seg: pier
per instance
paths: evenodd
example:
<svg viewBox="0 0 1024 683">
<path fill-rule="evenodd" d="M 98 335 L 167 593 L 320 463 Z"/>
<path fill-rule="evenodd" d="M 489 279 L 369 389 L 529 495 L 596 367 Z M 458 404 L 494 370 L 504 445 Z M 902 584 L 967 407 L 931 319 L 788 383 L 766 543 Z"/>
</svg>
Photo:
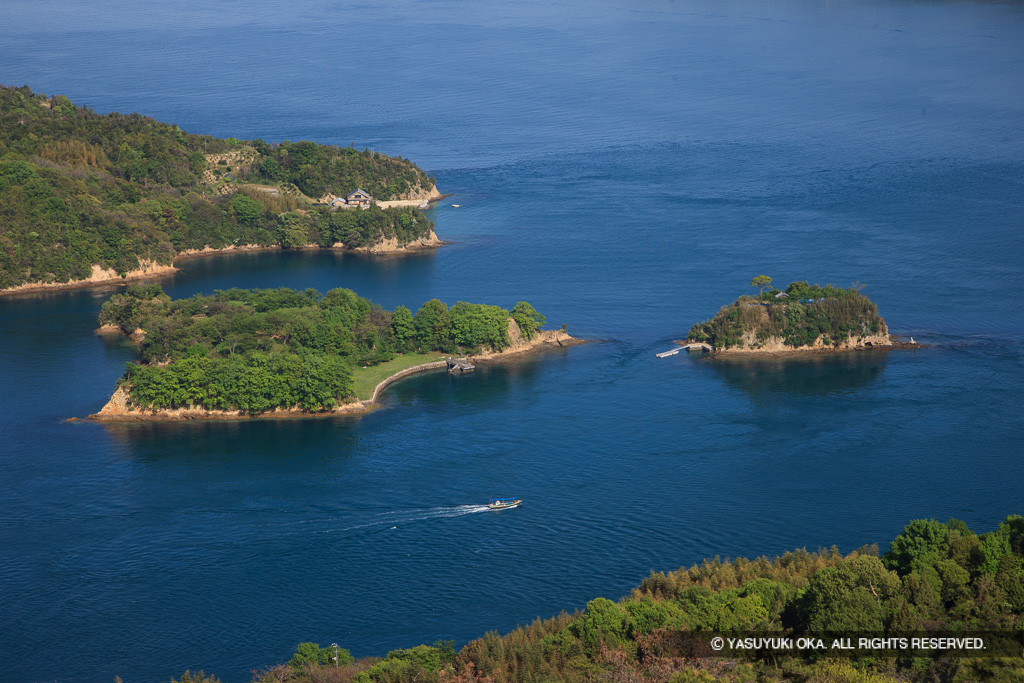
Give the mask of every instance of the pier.
<svg viewBox="0 0 1024 683">
<path fill-rule="evenodd" d="M 448 373 L 462 373 L 474 371 L 475 366 L 466 359 L 459 359 L 449 358 L 445 360 Z"/>
<path fill-rule="evenodd" d="M 681 350 L 694 351 L 701 351 L 710 352 L 713 350 L 710 344 L 699 342 L 694 342 L 688 344 L 682 345 L 677 348 L 664 352 L 656 353 L 656 357 L 663 358 L 678 354 Z"/>
</svg>

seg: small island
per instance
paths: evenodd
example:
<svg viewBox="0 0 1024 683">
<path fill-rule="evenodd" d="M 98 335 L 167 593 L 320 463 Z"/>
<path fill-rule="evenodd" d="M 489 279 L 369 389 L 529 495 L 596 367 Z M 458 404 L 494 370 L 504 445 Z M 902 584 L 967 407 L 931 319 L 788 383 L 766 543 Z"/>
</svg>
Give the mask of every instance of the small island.
<svg viewBox="0 0 1024 683">
<path fill-rule="evenodd" d="M 413 373 L 451 365 L 450 356 L 460 356 L 467 361 L 492 361 L 549 347 L 580 343 L 562 330 L 541 330 L 546 318 L 525 301 L 508 310 L 492 305 L 459 302 L 450 307 L 436 299 L 425 302 L 415 314 L 403 305 L 390 312 L 347 289 L 334 289 L 323 295 L 312 289 L 301 292 L 290 289 L 218 290 L 212 295 L 172 301 L 157 284 L 132 285 L 103 304 L 99 333 L 126 334 L 139 343 L 141 362 L 129 364 L 108 404 L 89 418 L 99 421 L 175 421 L 197 419 L 246 419 L 262 417 L 299 417 L 365 413 L 374 408 L 379 394 L 389 383 Z"/>
<path fill-rule="evenodd" d="M 712 318 L 693 326 L 686 339 L 676 343 L 693 348 L 702 348 L 717 356 L 725 354 L 763 354 L 820 353 L 866 349 L 908 347 L 917 348 L 918 344 L 893 341 L 884 320 L 878 313 L 876 304 L 861 292 L 862 284 L 846 288 L 812 285 L 805 281 L 791 282 L 784 291 L 770 287 L 772 278 L 760 274 L 750 282 L 760 292 L 755 296 L 745 295 L 725 306 Z"/>
<path fill-rule="evenodd" d="M 0 86 L 0 206 L 4 206 L 4 224 L 0 236 L 0 295 L 126 281 L 173 273 L 175 258 L 257 249 L 331 249 L 380 254 L 441 246 L 432 222 L 420 210 L 442 197 L 432 177 L 407 159 L 386 156 L 368 149 L 322 145 L 310 141 L 271 143 L 186 133 L 178 127 L 136 114 L 98 114 L 61 96 L 48 97 L 28 89 Z"/>
</svg>

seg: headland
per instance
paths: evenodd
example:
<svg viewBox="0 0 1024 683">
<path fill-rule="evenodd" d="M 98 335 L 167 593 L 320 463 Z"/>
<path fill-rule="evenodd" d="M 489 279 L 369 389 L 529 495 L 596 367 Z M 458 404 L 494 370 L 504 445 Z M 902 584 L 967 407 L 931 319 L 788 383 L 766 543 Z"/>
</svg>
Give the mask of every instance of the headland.
<svg viewBox="0 0 1024 683">
<path fill-rule="evenodd" d="M 25 88 L 0 87 L 0 149 L 10 150 L 0 162 L 0 204 L 5 206 L 4 229 L 0 239 L 0 295 L 123 283 L 173 274 L 177 259 L 241 251 L 331 249 L 374 254 L 399 254 L 441 246 L 432 223 L 420 210 L 443 198 L 432 177 L 407 159 L 306 141 L 274 143 L 190 134 L 175 126 L 137 115 L 100 115 L 61 96 L 48 97 Z"/>
</svg>

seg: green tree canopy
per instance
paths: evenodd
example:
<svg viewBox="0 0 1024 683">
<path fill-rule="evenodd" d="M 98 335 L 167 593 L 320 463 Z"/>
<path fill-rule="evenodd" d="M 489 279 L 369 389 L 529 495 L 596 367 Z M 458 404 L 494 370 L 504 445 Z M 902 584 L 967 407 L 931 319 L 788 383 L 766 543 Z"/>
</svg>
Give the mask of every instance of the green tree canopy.
<svg viewBox="0 0 1024 683">
<path fill-rule="evenodd" d="M 758 275 L 753 278 L 750 285 L 759 289 L 760 294 L 763 294 L 765 288 L 767 288 L 772 283 L 772 278 L 766 275 Z"/>
<path fill-rule="evenodd" d="M 526 339 L 532 339 L 537 330 L 541 328 L 546 322 L 546 318 L 535 310 L 534 307 L 527 302 L 521 301 L 514 306 L 511 312 L 511 316 L 516 322 Z"/>
</svg>

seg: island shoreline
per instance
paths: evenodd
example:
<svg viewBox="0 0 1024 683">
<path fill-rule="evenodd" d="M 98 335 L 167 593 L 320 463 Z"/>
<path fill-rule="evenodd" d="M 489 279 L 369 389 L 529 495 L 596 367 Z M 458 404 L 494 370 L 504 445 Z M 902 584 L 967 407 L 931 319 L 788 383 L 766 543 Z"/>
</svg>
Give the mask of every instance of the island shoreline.
<svg viewBox="0 0 1024 683">
<path fill-rule="evenodd" d="M 817 346 L 810 346 L 782 349 L 725 349 L 706 352 L 705 360 L 716 360 L 720 361 L 762 359 L 780 359 L 798 357 L 826 356 L 862 352 L 902 350 L 914 350 L 930 348 L 930 345 L 911 341 L 891 340 L 887 344 L 846 345 L 837 347 Z M 692 340 L 674 340 L 675 344 L 682 346 L 692 343 Z"/>
<path fill-rule="evenodd" d="M 428 235 L 399 246 L 396 238 L 386 239 L 370 247 L 347 248 L 342 244 L 326 246 L 314 245 L 286 248 L 280 245 L 231 245 L 219 248 L 207 247 L 200 250 L 186 250 L 174 256 L 170 265 L 144 261 L 143 268 L 131 271 L 122 277 L 111 269 L 104 269 L 95 263 L 92 267 L 93 273 L 89 278 L 59 283 L 31 282 L 0 290 L 0 297 L 103 286 L 119 286 L 139 281 L 159 279 L 176 274 L 180 269 L 174 265 L 179 261 L 237 253 L 251 253 L 277 251 L 315 251 L 322 250 L 347 253 L 381 256 L 401 256 L 441 247 L 449 243 L 438 238 L 432 229 Z"/>
</svg>

